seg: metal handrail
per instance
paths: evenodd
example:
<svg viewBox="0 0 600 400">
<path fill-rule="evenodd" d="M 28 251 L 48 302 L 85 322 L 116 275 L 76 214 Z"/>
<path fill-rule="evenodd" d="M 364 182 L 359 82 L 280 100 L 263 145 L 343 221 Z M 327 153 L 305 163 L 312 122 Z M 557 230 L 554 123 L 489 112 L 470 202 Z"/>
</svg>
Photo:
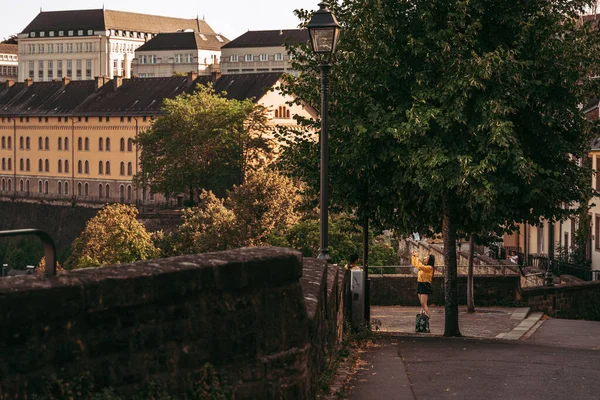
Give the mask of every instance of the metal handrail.
<svg viewBox="0 0 600 400">
<path fill-rule="evenodd" d="M 22 229 L 20 230 L 14 230 L 0 231 L 0 237 L 20 236 L 27 235 L 33 235 L 40 238 L 44 247 L 44 254 L 46 266 L 45 271 L 46 276 L 56 276 L 56 247 L 53 240 L 49 234 L 44 231 L 37 229 Z"/>
</svg>

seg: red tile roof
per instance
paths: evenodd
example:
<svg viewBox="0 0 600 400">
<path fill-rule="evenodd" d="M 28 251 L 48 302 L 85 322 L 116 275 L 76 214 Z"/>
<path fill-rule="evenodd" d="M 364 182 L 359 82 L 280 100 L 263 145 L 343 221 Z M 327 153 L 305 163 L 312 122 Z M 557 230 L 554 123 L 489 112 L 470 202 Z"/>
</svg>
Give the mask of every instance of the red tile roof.
<svg viewBox="0 0 600 400">
<path fill-rule="evenodd" d="M 0 43 L 0 53 L 3 54 L 18 54 L 18 45 L 12 44 L 6 44 Z"/>
</svg>

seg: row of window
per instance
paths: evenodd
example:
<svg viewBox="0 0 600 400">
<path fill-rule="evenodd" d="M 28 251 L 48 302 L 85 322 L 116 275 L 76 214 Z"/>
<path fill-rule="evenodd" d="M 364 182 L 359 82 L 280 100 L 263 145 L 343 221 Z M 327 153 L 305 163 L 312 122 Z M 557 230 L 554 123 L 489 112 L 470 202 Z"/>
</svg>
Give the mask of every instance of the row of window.
<svg viewBox="0 0 600 400">
<path fill-rule="evenodd" d="M 98 119 L 99 122 L 104 122 L 102 121 L 110 122 L 111 118 L 110 116 L 104 116 L 106 117 L 99 116 Z M 65 123 L 69 123 L 69 117 L 57 117 L 57 120 L 59 123 L 64 121 Z M 19 122 L 21 123 L 25 122 L 30 123 L 30 117 L 19 117 Z M 77 118 L 77 122 L 83 122 L 81 121 L 89 122 L 89 117 L 82 117 L 80 116 L 75 118 Z M 125 122 L 126 117 L 128 122 L 132 122 L 133 117 L 128 117 L 120 116 L 120 122 Z M 38 122 L 44 122 L 49 123 L 49 117 L 38 117 Z M 11 117 L 2 117 L 1 121 L 3 123 L 12 121 Z M 142 117 L 143 122 L 146 122 L 148 118 L 146 115 Z M 151 121 L 155 117 L 150 117 Z"/>
<path fill-rule="evenodd" d="M 100 161 L 98 165 L 98 174 L 103 175 L 111 175 L 111 166 L 110 161 L 105 161 L 107 162 Z M 127 175 L 132 177 L 133 173 L 133 166 L 131 162 L 126 163 L 121 161 L 120 166 L 120 175 L 123 176 Z M 69 173 L 69 160 L 58 160 L 57 165 L 57 173 Z M 38 172 L 50 172 L 50 161 L 47 159 L 38 159 Z M 1 171 L 12 171 L 12 158 L 2 158 L 1 165 Z M 30 163 L 30 159 L 25 159 L 21 158 L 19 161 L 19 167 L 20 171 L 30 171 L 31 166 Z M 78 173 L 83 174 L 81 173 L 89 174 L 89 161 L 82 162 L 81 159 L 78 163 Z"/>
<path fill-rule="evenodd" d="M 141 46 L 141 42 L 140 44 L 136 43 L 111 43 L 111 52 L 116 53 L 124 53 L 133 54 L 137 48 Z"/>
<path fill-rule="evenodd" d="M 133 197 L 133 190 L 132 185 L 128 185 L 125 189 L 125 185 L 120 185 L 119 189 L 119 193 L 121 201 L 131 201 Z M 57 194 L 68 195 L 69 193 L 69 181 L 57 181 Z M 77 195 L 82 196 L 89 196 L 89 185 L 86 181 L 85 183 L 78 182 L 77 187 Z M 98 184 L 98 197 L 110 197 L 110 184 Z M 49 181 L 38 180 L 38 193 L 49 194 Z M 2 191 L 12 191 L 12 179 L 3 179 L 2 177 L 0 187 Z M 30 179 L 22 180 L 19 181 L 19 192 L 30 192 Z M 154 195 L 151 194 L 150 199 L 154 200 Z"/>
<path fill-rule="evenodd" d="M 110 138 L 102 139 L 104 138 L 98 138 L 98 151 L 111 151 L 111 143 Z M 125 138 L 121 138 L 120 143 L 120 152 L 126 152 L 125 148 L 129 152 L 133 152 L 133 139 L 129 138 L 126 142 Z M 0 149 L 12 149 L 12 136 L 2 136 L 0 143 Z M 50 141 L 49 137 L 44 138 L 40 137 L 38 139 L 38 150 L 50 150 Z M 57 140 L 57 149 L 68 151 L 69 149 L 69 141 L 68 137 L 63 138 L 59 137 Z M 83 151 L 81 150 L 89 151 L 89 138 L 78 138 L 78 150 Z M 21 136 L 19 139 L 19 148 L 21 149 L 30 150 L 30 137 L 25 138 Z"/>
<path fill-rule="evenodd" d="M 40 37 L 42 38 L 47 36 L 52 37 L 59 36 L 57 37 L 70 36 L 93 36 L 95 32 L 91 29 L 84 30 L 80 29 L 78 30 L 70 30 L 44 31 L 30 32 L 29 37 L 31 38 Z M 127 31 L 111 29 L 110 36 L 128 37 L 144 39 L 152 39 L 152 34 L 148 33 Z"/>
<path fill-rule="evenodd" d="M 18 56 L 15 54 L 3 54 L 0 56 L 0 60 L 11 61 L 16 61 L 18 60 Z"/>
<path fill-rule="evenodd" d="M 27 44 L 25 48 L 21 51 L 27 54 L 48 54 L 81 53 L 85 52 L 87 53 L 96 52 L 97 48 L 96 43 L 90 42 L 78 42 L 76 43 L 61 43 L 39 44 Z"/>
<path fill-rule="evenodd" d="M 283 53 L 277 53 L 273 55 L 269 55 L 264 53 L 257 56 L 258 61 L 284 61 L 285 57 Z M 251 54 L 247 54 L 243 56 L 243 61 L 247 62 L 251 62 L 255 61 L 255 55 Z M 231 55 L 229 58 L 229 62 L 239 62 L 239 55 Z M 287 57 L 290 58 L 292 57 Z"/>
<path fill-rule="evenodd" d="M 38 61 L 37 66 L 37 79 L 43 81 L 44 79 L 51 80 L 56 77 L 61 78 L 65 76 L 70 79 L 74 77 L 73 72 L 73 60 L 66 60 L 66 64 L 61 60 L 50 60 L 48 61 Z M 82 68 L 83 64 L 83 60 L 75 60 L 76 62 L 75 76 L 77 80 L 81 80 L 83 71 Z M 35 63 L 34 61 L 29 61 L 28 65 L 29 69 L 28 73 L 28 77 L 32 79 L 36 78 Z M 92 60 L 86 60 L 86 79 L 88 80 L 92 79 Z M 67 68 L 63 70 L 63 66 Z M 54 68 L 56 65 L 56 71 Z"/>
<path fill-rule="evenodd" d="M 18 67 L 16 66 L 0 66 L 0 75 L 5 76 L 17 76 L 18 74 Z"/>
</svg>

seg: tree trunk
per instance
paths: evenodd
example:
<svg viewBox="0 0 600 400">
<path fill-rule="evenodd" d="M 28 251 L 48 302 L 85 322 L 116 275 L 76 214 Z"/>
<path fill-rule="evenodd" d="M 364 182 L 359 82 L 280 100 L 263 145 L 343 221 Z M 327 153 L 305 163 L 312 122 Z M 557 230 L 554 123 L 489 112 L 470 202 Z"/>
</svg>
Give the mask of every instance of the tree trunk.
<svg viewBox="0 0 600 400">
<path fill-rule="evenodd" d="M 445 274 L 444 278 L 445 286 L 445 323 L 444 336 L 458 337 L 462 336 L 459 329 L 458 299 L 457 280 L 457 263 L 456 240 L 457 234 L 452 223 L 450 214 L 448 194 L 444 194 L 442 200 L 443 222 L 442 231 L 444 246 L 444 256 Z"/>
<path fill-rule="evenodd" d="M 474 300 L 474 282 L 473 269 L 474 255 L 475 235 L 471 234 L 469 242 L 469 252 L 468 265 L 467 288 L 467 304 L 469 313 L 475 313 Z"/>
</svg>

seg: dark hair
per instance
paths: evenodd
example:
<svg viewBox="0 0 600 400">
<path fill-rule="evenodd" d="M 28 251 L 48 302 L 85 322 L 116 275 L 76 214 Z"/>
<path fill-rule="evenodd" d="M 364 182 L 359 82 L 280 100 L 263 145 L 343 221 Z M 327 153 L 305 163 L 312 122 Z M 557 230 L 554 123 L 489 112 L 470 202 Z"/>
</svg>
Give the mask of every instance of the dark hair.
<svg viewBox="0 0 600 400">
<path fill-rule="evenodd" d="M 427 265 L 431 266 L 432 268 L 432 278 L 435 272 L 435 257 L 433 255 L 429 255 L 429 257 L 427 261 Z"/>
<path fill-rule="evenodd" d="M 349 261 L 350 263 L 354 263 L 354 262 L 358 261 L 359 257 L 358 254 L 354 253 L 349 256 Z"/>
</svg>

